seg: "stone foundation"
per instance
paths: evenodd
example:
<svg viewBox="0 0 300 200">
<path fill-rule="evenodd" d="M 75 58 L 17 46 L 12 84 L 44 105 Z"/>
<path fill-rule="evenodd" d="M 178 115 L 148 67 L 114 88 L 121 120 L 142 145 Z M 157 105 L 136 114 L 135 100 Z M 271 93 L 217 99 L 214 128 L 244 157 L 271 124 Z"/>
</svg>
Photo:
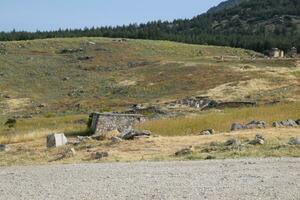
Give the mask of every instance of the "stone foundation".
<svg viewBox="0 0 300 200">
<path fill-rule="evenodd" d="M 90 129 L 91 129 L 93 134 L 102 134 L 116 129 L 122 132 L 132 129 L 132 126 L 135 124 L 140 123 L 145 121 L 145 117 L 143 115 L 129 114 L 125 114 L 105 113 L 92 113 L 90 116 L 91 120 L 91 124 Z"/>
</svg>

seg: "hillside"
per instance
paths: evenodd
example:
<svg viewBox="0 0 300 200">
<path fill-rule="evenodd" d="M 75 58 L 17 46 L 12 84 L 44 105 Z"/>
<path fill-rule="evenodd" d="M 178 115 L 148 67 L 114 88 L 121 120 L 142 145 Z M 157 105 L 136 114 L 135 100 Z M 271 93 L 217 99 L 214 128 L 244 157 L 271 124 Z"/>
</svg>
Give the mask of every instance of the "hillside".
<svg viewBox="0 0 300 200">
<path fill-rule="evenodd" d="M 239 56 L 243 58 L 249 58 L 257 53 L 246 50 L 221 47 L 188 45 L 170 42 L 134 40 L 119 40 L 100 38 L 80 38 L 76 39 L 55 39 L 18 42 L 5 42 L 0 44 L 3 53 L 0 57 L 0 98 L 1 114 L 19 113 L 25 110 L 29 110 L 34 113 L 57 112 L 65 111 L 74 112 L 98 109 L 102 110 L 126 106 L 141 102 L 154 102 L 159 99 L 182 97 L 193 94 L 197 91 L 210 89 L 227 82 L 245 79 L 240 73 L 231 71 L 222 64 L 218 63 L 218 59 L 214 59 L 215 56 Z"/>
<path fill-rule="evenodd" d="M 10 116 L 22 114 L 73 113 L 85 113 L 95 110 L 115 110 L 127 108 L 132 104 L 141 103 L 159 104 L 163 102 L 196 95 L 208 95 L 215 99 L 226 100 L 243 100 L 249 98 L 256 101 L 299 100 L 299 90 L 297 86 L 299 79 L 299 62 L 295 60 L 268 60 L 260 58 L 260 54 L 247 50 L 224 47 L 193 45 L 160 41 L 134 40 L 124 40 L 104 38 L 77 38 L 75 39 L 53 39 L 15 42 L 2 42 L 0 46 L 2 50 L 0 57 L 0 111 L 2 116 Z"/>
<path fill-rule="evenodd" d="M 107 37 L 160 40 L 168 40 L 196 44 L 204 44 L 245 48 L 257 51 L 264 53 L 274 47 L 277 47 L 286 50 L 294 46 L 300 49 L 300 1 L 296 0 L 228 0 L 215 7 L 211 8 L 208 12 L 195 17 L 191 19 L 179 19 L 172 22 L 167 22 L 157 21 L 139 25 L 133 24 L 127 26 L 109 27 L 94 28 L 88 29 L 64 30 L 32 33 L 22 32 L 0 33 L 0 40 L 4 41 L 9 40 L 24 40 L 42 38 L 73 37 L 80 37 L 84 36 L 91 37 Z"/>
</svg>

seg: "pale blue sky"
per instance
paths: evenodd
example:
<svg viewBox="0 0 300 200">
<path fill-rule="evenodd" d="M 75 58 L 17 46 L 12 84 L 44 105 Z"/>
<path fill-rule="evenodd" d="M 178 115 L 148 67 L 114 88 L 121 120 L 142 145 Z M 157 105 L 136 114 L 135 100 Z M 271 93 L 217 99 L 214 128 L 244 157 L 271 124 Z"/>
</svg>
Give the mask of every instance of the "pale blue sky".
<svg viewBox="0 0 300 200">
<path fill-rule="evenodd" d="M 139 23 L 161 19 L 162 20 L 171 20 L 181 18 L 190 18 L 206 11 L 211 7 L 218 4 L 224 0 L 0 0 L 0 31 L 9 31 L 13 29 L 30 31 L 41 30 L 52 30 L 60 28 L 79 28 L 95 26 L 96 27 L 108 25 L 120 25 L 132 23 Z"/>
</svg>

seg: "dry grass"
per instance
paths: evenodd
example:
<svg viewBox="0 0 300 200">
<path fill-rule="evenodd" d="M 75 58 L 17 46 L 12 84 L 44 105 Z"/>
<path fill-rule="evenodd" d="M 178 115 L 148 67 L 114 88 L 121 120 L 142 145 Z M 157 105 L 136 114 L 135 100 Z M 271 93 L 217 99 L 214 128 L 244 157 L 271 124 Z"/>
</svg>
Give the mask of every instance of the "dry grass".
<svg viewBox="0 0 300 200">
<path fill-rule="evenodd" d="M 300 153 L 300 147 L 290 145 L 286 145 L 291 137 L 300 137 L 300 129 L 296 128 L 289 129 L 274 129 L 254 130 L 217 134 L 219 135 L 202 136 L 152 137 L 129 141 L 124 141 L 120 143 L 113 144 L 108 140 L 102 142 L 90 140 L 83 142 L 78 146 L 69 145 L 64 147 L 51 149 L 46 149 L 46 138 L 35 141 L 10 145 L 11 150 L 8 152 L 0 152 L 0 166 L 15 165 L 52 164 L 63 163 L 98 162 L 128 162 L 145 160 L 149 161 L 170 160 L 201 159 L 205 159 L 208 153 L 202 153 L 201 150 L 206 147 L 212 142 L 217 142 L 222 143 L 231 138 L 236 138 L 246 143 L 248 139 L 253 139 L 255 134 L 259 133 L 263 135 L 267 141 L 265 145 L 261 146 L 246 146 L 245 150 L 239 151 L 232 150 L 224 151 L 217 151 L 209 153 L 219 159 L 229 158 L 250 157 L 285 157 L 292 156 L 299 157 Z M 191 145 L 195 146 L 196 152 L 193 154 L 182 157 L 175 157 L 174 152 Z M 109 157 L 101 160 L 91 160 L 91 153 L 98 151 L 105 151 L 109 153 Z M 64 151 L 70 148 L 75 148 L 77 154 L 73 157 L 67 157 L 63 159 L 59 159 Z"/>
<path fill-rule="evenodd" d="M 86 124 L 88 116 L 84 115 L 66 115 L 68 116 L 46 117 L 37 117 L 30 119 L 19 119 L 16 124 L 14 128 L 8 128 L 4 126 L 0 128 L 0 144 L 4 144 L 17 143 L 36 140 L 52 133 L 57 132 L 63 132 L 68 135 L 72 135 L 77 133 L 80 134 L 85 134 L 87 126 Z"/>
<path fill-rule="evenodd" d="M 137 127 L 141 129 L 149 130 L 156 134 L 166 136 L 172 136 L 189 135 L 198 133 L 202 130 L 212 128 L 218 131 L 228 131 L 230 128 L 232 123 L 237 122 L 242 123 L 246 123 L 252 120 L 262 120 L 266 122 L 270 125 L 272 122 L 290 119 L 296 119 L 300 118 L 299 114 L 300 112 L 300 103 L 291 103 L 287 104 L 280 104 L 265 106 L 249 108 L 233 109 L 226 109 L 223 111 L 210 111 L 203 114 L 175 118 L 161 119 L 156 120 L 148 121 L 142 124 Z"/>
</svg>

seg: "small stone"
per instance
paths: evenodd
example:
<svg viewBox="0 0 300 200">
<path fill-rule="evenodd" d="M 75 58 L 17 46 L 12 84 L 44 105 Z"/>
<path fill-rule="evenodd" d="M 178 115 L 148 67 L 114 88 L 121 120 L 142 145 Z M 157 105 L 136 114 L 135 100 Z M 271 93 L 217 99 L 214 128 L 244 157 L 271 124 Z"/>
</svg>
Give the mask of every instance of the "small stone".
<svg viewBox="0 0 300 200">
<path fill-rule="evenodd" d="M 291 137 L 293 138 L 290 138 L 289 144 L 292 145 L 300 145 L 300 139 L 295 137 Z"/>
<path fill-rule="evenodd" d="M 208 155 L 208 157 L 207 155 L 205 159 L 208 160 L 216 159 L 216 157 L 211 155 Z"/>
<path fill-rule="evenodd" d="M 109 153 L 108 155 L 108 152 L 93 152 L 91 156 L 93 160 L 94 158 L 94 160 L 97 159 L 101 159 L 105 157 L 108 157 Z"/>
<path fill-rule="evenodd" d="M 208 130 L 204 130 L 200 132 L 200 135 L 211 135 L 215 134 L 215 130 L 213 129 L 206 129 Z"/>
<path fill-rule="evenodd" d="M 0 152 L 3 151 L 9 151 L 9 147 L 7 145 L 1 144 L 0 145 Z"/>
<path fill-rule="evenodd" d="M 67 139 L 63 133 L 58 133 L 54 134 L 47 136 L 47 148 L 56 147 L 62 146 L 66 144 L 67 143 Z"/>
</svg>

